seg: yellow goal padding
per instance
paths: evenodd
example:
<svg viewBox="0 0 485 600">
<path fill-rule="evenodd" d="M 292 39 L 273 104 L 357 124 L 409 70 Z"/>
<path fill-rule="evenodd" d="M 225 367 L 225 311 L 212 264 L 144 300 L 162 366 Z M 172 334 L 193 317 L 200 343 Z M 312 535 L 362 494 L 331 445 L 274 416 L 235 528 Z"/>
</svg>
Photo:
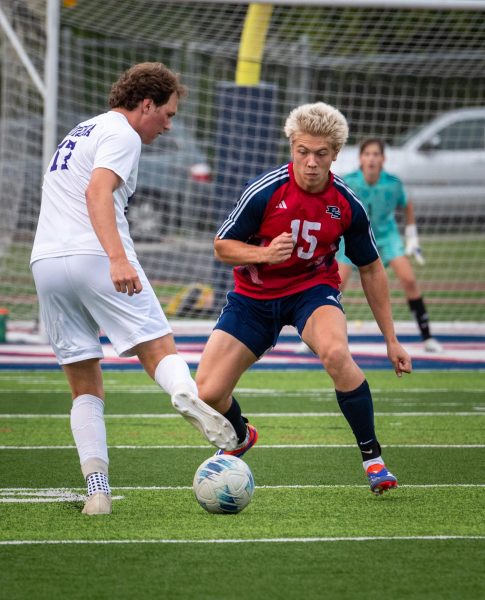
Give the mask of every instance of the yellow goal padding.
<svg viewBox="0 0 485 600">
<path fill-rule="evenodd" d="M 250 4 L 246 16 L 240 43 L 238 55 L 238 60 L 236 72 L 236 84 L 243 86 L 251 86 L 259 84 L 260 80 L 261 63 L 265 45 L 266 36 L 270 21 L 273 8 L 272 4 Z"/>
</svg>

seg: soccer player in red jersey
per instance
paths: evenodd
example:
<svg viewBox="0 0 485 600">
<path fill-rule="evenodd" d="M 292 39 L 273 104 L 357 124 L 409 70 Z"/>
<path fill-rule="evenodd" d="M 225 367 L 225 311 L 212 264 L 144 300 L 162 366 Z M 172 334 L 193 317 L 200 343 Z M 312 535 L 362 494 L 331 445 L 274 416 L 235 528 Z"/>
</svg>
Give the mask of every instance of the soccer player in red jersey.
<svg viewBox="0 0 485 600">
<path fill-rule="evenodd" d="M 196 377 L 200 397 L 227 418 L 235 428 L 240 445 L 229 453 L 240 457 L 257 441 L 257 431 L 242 415 L 233 391 L 241 375 L 275 344 L 284 325 L 294 325 L 302 338 L 318 356 L 334 382 L 338 403 L 356 438 L 371 489 L 376 494 L 397 486 L 397 479 L 385 466 L 375 431 L 372 397 L 364 374 L 354 361 L 349 350 L 345 315 L 340 300 L 338 267 L 335 257 L 341 237 L 345 240 L 347 254 L 358 267 L 366 297 L 387 344 L 387 353 L 397 375 L 411 372 L 411 358 L 397 340 L 392 319 L 387 276 L 378 253 L 365 208 L 343 181 L 331 173 L 330 168 L 349 135 L 345 117 L 332 106 L 321 102 L 299 106 L 290 112 L 284 130 L 290 143 L 292 161 L 267 172 L 246 184 L 238 202 L 217 233 L 214 245 L 217 259 L 234 266 L 235 288 L 227 294 L 227 301 L 203 352 Z"/>
</svg>

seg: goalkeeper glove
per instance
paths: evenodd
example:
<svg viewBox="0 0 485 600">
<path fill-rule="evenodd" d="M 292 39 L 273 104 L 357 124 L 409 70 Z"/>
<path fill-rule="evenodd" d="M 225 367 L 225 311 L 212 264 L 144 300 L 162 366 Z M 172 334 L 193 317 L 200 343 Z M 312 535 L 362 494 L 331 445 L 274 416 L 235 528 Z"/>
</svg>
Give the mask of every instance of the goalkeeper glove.
<svg viewBox="0 0 485 600">
<path fill-rule="evenodd" d="M 410 224 L 405 226 L 405 236 L 406 246 L 405 251 L 407 256 L 415 255 L 414 256 L 416 260 L 419 265 L 424 265 L 425 261 L 421 250 L 417 230 L 416 224 Z"/>
</svg>

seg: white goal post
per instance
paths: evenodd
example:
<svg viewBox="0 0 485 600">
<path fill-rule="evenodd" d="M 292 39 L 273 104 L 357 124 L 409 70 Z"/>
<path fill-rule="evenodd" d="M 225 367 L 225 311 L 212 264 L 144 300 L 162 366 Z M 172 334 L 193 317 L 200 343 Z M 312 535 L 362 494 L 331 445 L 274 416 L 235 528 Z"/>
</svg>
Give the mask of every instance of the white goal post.
<svg viewBox="0 0 485 600">
<path fill-rule="evenodd" d="M 236 201 L 241 187 L 249 178 L 288 159 L 288 146 L 281 129 L 288 111 L 299 103 L 323 100 L 340 108 L 350 123 L 349 147 L 354 148 L 364 136 L 381 136 L 391 149 L 405 148 L 411 162 L 404 164 L 404 181 L 409 195 L 414 201 L 426 265 L 414 267 L 433 321 L 485 323 L 485 3 L 480 0 L 282 0 L 270 3 L 257 0 L 252 5 L 270 7 L 266 24 L 251 24 L 260 49 L 248 58 L 258 63 L 258 79 L 243 85 L 235 80 L 249 3 L 236 0 L 191 1 L 121 0 L 0 0 L 0 308 L 8 308 L 11 322 L 37 323 L 38 307 L 28 262 L 39 206 L 43 168 L 61 136 L 81 119 L 106 110 L 110 86 L 120 72 L 135 62 L 158 59 L 180 73 L 190 92 L 181 104 L 172 132 L 142 152 L 137 192 L 128 214 L 137 251 L 162 303 L 170 315 L 213 318 L 223 301 L 223 289 L 229 284 L 230 270 L 213 262 L 212 240 L 218 225 Z M 343 297 L 348 317 L 357 320 L 372 319 L 356 277 Z M 391 274 L 393 310 L 397 320 L 411 320 L 402 292 Z"/>
</svg>

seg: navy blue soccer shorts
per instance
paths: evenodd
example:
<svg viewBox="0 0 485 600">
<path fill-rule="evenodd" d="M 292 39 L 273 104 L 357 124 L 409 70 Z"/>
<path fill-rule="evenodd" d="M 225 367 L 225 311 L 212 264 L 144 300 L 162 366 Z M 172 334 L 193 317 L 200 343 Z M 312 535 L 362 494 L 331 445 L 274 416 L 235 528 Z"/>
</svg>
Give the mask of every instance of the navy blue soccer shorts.
<svg viewBox="0 0 485 600">
<path fill-rule="evenodd" d="M 261 300 L 248 297 L 232 291 L 227 294 L 227 301 L 214 328 L 227 332 L 247 346 L 255 356 L 259 358 L 266 352 L 275 346 L 282 328 L 286 325 L 293 325 L 301 336 L 302 332 L 309 317 L 318 307 L 326 305 L 336 306 L 344 312 L 343 308 L 340 302 L 341 293 L 336 289 L 328 285 L 321 284 L 304 291 L 272 300 Z"/>
</svg>

